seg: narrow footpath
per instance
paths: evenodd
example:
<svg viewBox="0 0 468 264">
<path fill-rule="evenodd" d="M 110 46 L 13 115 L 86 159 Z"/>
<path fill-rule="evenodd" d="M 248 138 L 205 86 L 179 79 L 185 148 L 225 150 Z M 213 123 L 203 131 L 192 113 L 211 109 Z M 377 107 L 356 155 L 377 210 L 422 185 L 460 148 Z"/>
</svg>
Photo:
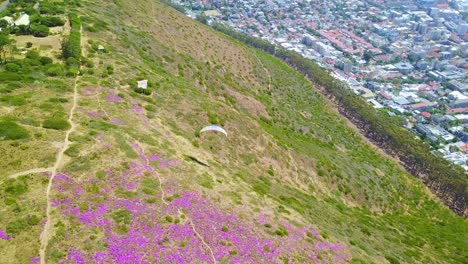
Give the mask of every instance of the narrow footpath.
<svg viewBox="0 0 468 264">
<path fill-rule="evenodd" d="M 51 213 L 52 208 L 50 195 L 54 179 L 57 173 L 58 169 L 62 166 L 64 154 L 68 148 L 70 144 L 69 137 L 71 133 L 75 131 L 76 125 L 73 120 L 73 116 L 74 116 L 77 105 L 78 97 L 78 82 L 81 77 L 77 76 L 74 82 L 74 87 L 73 104 L 69 116 L 68 121 L 71 126 L 69 130 L 66 133 L 62 148 L 57 154 L 56 161 L 53 167 L 51 172 L 52 174 L 50 178 L 49 183 L 47 187 L 46 196 L 47 207 L 46 212 L 46 222 L 42 233 L 40 237 L 40 248 L 39 252 L 41 264 L 46 264 L 46 251 L 50 237 L 52 228 Z M 80 29 L 80 34 L 82 34 L 82 29 Z"/>
</svg>

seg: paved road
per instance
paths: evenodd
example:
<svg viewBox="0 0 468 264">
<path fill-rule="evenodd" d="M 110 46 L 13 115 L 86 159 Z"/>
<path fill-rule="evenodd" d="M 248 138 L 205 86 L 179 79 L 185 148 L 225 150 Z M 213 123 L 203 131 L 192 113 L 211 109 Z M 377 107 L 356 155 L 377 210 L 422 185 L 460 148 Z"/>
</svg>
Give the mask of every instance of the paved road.
<svg viewBox="0 0 468 264">
<path fill-rule="evenodd" d="M 10 2 L 9 0 L 8 0 L 4 2 L 0 5 L 0 12 L 4 10 Z"/>
</svg>

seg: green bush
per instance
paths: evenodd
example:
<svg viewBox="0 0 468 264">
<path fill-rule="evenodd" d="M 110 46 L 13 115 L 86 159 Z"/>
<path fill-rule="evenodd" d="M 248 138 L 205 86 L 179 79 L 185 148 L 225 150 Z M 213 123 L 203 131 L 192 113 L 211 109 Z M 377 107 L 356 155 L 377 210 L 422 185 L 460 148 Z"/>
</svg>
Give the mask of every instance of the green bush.
<svg viewBox="0 0 468 264">
<path fill-rule="evenodd" d="M 131 222 L 133 216 L 131 212 L 125 209 L 120 209 L 122 210 L 118 210 L 112 213 L 112 215 L 111 215 L 115 222 L 120 224 L 121 223 L 127 224 Z"/>
<path fill-rule="evenodd" d="M 20 65 L 13 63 L 7 63 L 5 66 L 5 70 L 11 72 L 19 72 L 21 69 Z"/>
<path fill-rule="evenodd" d="M 38 51 L 34 50 L 31 50 L 27 52 L 25 56 L 26 58 L 34 60 L 40 59 L 40 55 Z"/>
<path fill-rule="evenodd" d="M 6 226 L 6 232 L 11 235 L 19 234 L 21 232 L 29 228 L 29 226 L 26 220 L 24 219 L 18 219 L 18 220 L 11 222 Z"/>
<path fill-rule="evenodd" d="M 65 24 L 64 20 L 59 17 L 51 16 L 42 16 L 44 17 L 40 17 L 39 23 L 43 25 L 49 27 L 63 26 Z"/>
<path fill-rule="evenodd" d="M 107 65 L 106 68 L 108 74 L 110 75 L 114 73 L 114 69 L 112 65 Z"/>
<path fill-rule="evenodd" d="M 67 69 L 66 76 L 69 77 L 75 77 L 77 76 L 79 72 L 79 68 L 75 67 L 71 67 Z"/>
<path fill-rule="evenodd" d="M 80 153 L 80 149 L 79 144 L 73 144 L 65 151 L 66 152 L 64 153 L 70 157 L 78 157 Z"/>
<path fill-rule="evenodd" d="M 281 226 L 279 226 L 277 230 L 275 232 L 276 235 L 284 237 L 282 236 L 288 236 L 288 232 L 285 227 Z"/>
<path fill-rule="evenodd" d="M 0 140 L 11 140 L 24 139 L 29 137 L 29 134 L 27 130 L 15 123 L 11 121 L 0 121 Z"/>
<path fill-rule="evenodd" d="M 135 92 L 146 95 L 151 95 L 152 93 L 152 88 L 150 88 L 148 87 L 147 89 L 137 88 L 134 89 Z"/>
<path fill-rule="evenodd" d="M 27 102 L 25 98 L 18 96 L 12 96 L 8 95 L 0 98 L 0 101 L 3 102 L 4 102 L 11 106 L 21 106 L 27 104 Z"/>
<path fill-rule="evenodd" d="M 385 258 L 392 264 L 399 264 L 400 262 L 399 260 L 392 256 L 388 255 L 386 255 Z"/>
<path fill-rule="evenodd" d="M 70 57 L 66 59 L 66 65 L 69 66 L 78 66 L 79 64 L 79 60 L 77 60 L 77 59 L 73 57 Z"/>
<path fill-rule="evenodd" d="M 41 64 L 41 63 L 39 59 L 32 59 L 27 58 L 23 59 L 23 64 L 22 62 L 23 68 L 24 68 L 28 66 L 40 66 Z"/>
<path fill-rule="evenodd" d="M 0 81 L 19 81 L 24 80 L 21 75 L 17 74 L 19 73 L 9 72 L 0 72 Z"/>
<path fill-rule="evenodd" d="M 52 118 L 45 120 L 43 123 L 43 127 L 45 128 L 59 130 L 66 130 L 70 128 L 70 125 L 68 121 L 64 119 L 60 118 Z"/>
<path fill-rule="evenodd" d="M 52 62 L 54 61 L 50 58 L 45 56 L 42 57 L 38 60 L 40 61 L 42 65 L 46 65 L 54 63 Z"/>
<path fill-rule="evenodd" d="M 49 27 L 43 25 L 37 24 L 32 24 L 30 28 L 32 35 L 36 37 L 47 37 L 49 34 Z"/>
<path fill-rule="evenodd" d="M 11 235 L 15 235 L 20 233 L 30 228 L 35 225 L 36 225 L 40 222 L 39 218 L 35 215 L 31 215 L 33 216 L 28 216 L 24 218 L 18 219 L 14 221 L 9 223 L 6 227 L 6 232 Z"/>
<path fill-rule="evenodd" d="M 5 192 L 8 194 L 16 197 L 21 195 L 25 193 L 28 189 L 28 186 L 24 184 L 19 184 L 11 183 L 5 188 Z"/>
<path fill-rule="evenodd" d="M 51 98 L 50 97 L 49 102 L 56 103 L 67 103 L 69 100 L 65 98 Z"/>
<path fill-rule="evenodd" d="M 70 86 L 66 83 L 61 80 L 49 80 L 46 86 L 47 89 L 51 89 L 58 92 L 62 92 L 71 91 L 71 86 Z"/>
<path fill-rule="evenodd" d="M 48 68 L 47 70 L 47 74 L 50 76 L 59 76 L 63 75 L 63 67 L 61 65 L 55 64 L 54 65 Z"/>
<path fill-rule="evenodd" d="M 60 14 L 64 14 L 65 10 L 63 3 L 58 1 L 41 1 L 39 8 L 40 15 L 41 14 L 56 15 Z"/>
</svg>

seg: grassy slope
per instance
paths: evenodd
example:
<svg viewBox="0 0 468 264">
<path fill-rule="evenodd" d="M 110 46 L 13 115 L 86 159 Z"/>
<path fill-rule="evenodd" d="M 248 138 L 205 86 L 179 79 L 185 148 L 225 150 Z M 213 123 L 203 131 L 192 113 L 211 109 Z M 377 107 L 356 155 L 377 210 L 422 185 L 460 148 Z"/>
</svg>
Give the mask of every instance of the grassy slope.
<svg viewBox="0 0 468 264">
<path fill-rule="evenodd" d="M 424 186 L 371 146 L 339 116 L 328 101 L 316 92 L 307 80 L 274 58 L 233 41 L 185 17 L 157 2 L 143 1 L 83 1 L 82 13 L 85 29 L 92 26 L 94 32 L 85 31 L 84 39 L 91 39 L 109 48 L 109 53 L 94 55 L 94 75 L 86 74 L 79 81 L 80 95 L 75 122 L 80 125 L 70 139 L 74 143 L 68 153 L 68 162 L 62 170 L 86 187 L 106 169 L 121 171 L 138 157 L 128 143 L 137 141 L 149 153 L 157 153 L 166 159 L 177 160 L 183 165 L 158 172 L 163 182 L 174 188 L 197 191 L 228 212 L 234 212 L 247 222 L 254 222 L 250 216 L 260 213 L 271 215 L 274 224 L 284 220 L 299 226 L 313 227 L 322 230 L 322 236 L 348 245 L 354 261 L 381 263 L 388 261 L 415 262 L 462 263 L 466 256 L 464 249 L 466 223 L 434 200 Z M 71 246 L 87 251 L 101 250 L 103 246 L 99 241 L 105 233 L 95 228 L 87 229 L 79 226 L 74 219 L 54 212 L 55 235 L 49 244 L 49 259 L 54 262 L 62 258 Z M 39 187 L 43 178 L 35 174 L 21 179 L 29 187 L 26 193 L 19 193 L 22 212 L 10 206 L 3 210 L 0 219 L 1 227 L 32 212 L 43 217 L 42 206 L 27 205 L 27 201 L 34 199 L 41 205 L 44 199 Z M 23 245 L 28 237 L 37 237 L 39 230 L 36 226 L 7 241 L 0 240 L 0 251 L 10 254 L 0 259 L 1 263 L 16 259 L 22 262 L 35 255 L 38 239 L 26 250 L 20 250 L 17 245 Z M 141 96 L 131 92 L 127 82 L 138 75 L 148 77 L 158 84 L 152 97 Z M 228 139 L 208 134 L 198 136 L 195 132 L 209 122 L 222 123 L 229 133 Z M 31 168 L 27 163 L 16 165 L 2 161 L 0 165 L 9 173 Z M 31 150 L 23 149 L 28 161 L 36 162 L 33 167 L 45 167 Z M 211 165 L 207 168 L 186 160 L 187 154 Z M 119 103 L 108 102 L 106 98 L 111 92 L 125 99 Z M 113 65 L 115 73 L 107 77 L 101 77 L 105 65 Z M 23 145 L 41 144 L 45 139 L 35 135 Z M 41 119 L 37 111 L 23 111 L 26 118 Z M 94 110 L 108 115 L 100 118 L 90 118 L 86 115 Z M 53 157 L 55 152 L 38 146 L 43 156 Z M 3 141 L 1 147 L 14 152 L 13 142 Z M 110 117 L 123 120 L 124 126 L 109 124 Z M 30 100 L 36 103 L 12 108 L 18 112 L 23 107 L 36 107 L 37 100 Z M 143 117 L 133 111 L 136 104 L 143 108 Z M 74 197 L 81 202 L 80 209 L 85 210 L 88 205 L 84 199 Z M 46 137 L 60 138 L 60 131 L 55 135 L 40 132 Z M 2 197 L 11 196 L 11 191 L 2 188 Z M 14 92 L 26 92 L 28 88 L 21 88 Z M 86 193 L 93 193 L 93 188 L 86 188 Z M 136 194 L 144 198 L 147 192 Z M 67 103 L 62 111 L 67 113 Z M 93 241 L 86 240 L 93 235 Z"/>
</svg>

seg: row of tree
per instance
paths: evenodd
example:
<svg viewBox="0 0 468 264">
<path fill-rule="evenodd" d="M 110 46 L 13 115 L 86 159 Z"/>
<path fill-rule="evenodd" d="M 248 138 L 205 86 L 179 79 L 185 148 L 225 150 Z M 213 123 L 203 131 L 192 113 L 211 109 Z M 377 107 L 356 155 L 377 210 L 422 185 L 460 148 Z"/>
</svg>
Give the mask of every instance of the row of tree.
<svg viewBox="0 0 468 264">
<path fill-rule="evenodd" d="M 328 97 L 334 99 L 340 108 L 340 112 L 360 127 L 368 137 L 389 153 L 398 157 L 409 172 L 418 177 L 442 199 L 445 204 L 458 214 L 466 217 L 468 213 L 467 205 L 468 191 L 468 178 L 466 172 L 459 166 L 453 164 L 442 158 L 434 156 L 431 152 L 430 146 L 415 137 L 413 133 L 403 128 L 398 120 L 376 110 L 359 96 L 353 93 L 344 83 L 333 78 L 330 73 L 311 60 L 303 57 L 299 54 L 274 45 L 264 40 L 241 33 L 218 23 L 213 23 L 213 28 L 249 45 L 258 48 L 279 58 L 302 73 L 314 83 L 321 88 Z"/>
<path fill-rule="evenodd" d="M 71 28 L 70 35 L 63 40 L 62 47 L 63 56 L 65 60 L 72 58 L 76 60 L 78 65 L 81 58 L 81 21 L 76 13 L 70 13 L 69 17 Z"/>
<path fill-rule="evenodd" d="M 13 58 L 13 54 L 16 49 L 16 44 L 14 40 L 10 39 L 9 34 L 5 32 L 0 32 L 0 64 L 6 63 L 9 54 L 11 58 Z"/>
</svg>

